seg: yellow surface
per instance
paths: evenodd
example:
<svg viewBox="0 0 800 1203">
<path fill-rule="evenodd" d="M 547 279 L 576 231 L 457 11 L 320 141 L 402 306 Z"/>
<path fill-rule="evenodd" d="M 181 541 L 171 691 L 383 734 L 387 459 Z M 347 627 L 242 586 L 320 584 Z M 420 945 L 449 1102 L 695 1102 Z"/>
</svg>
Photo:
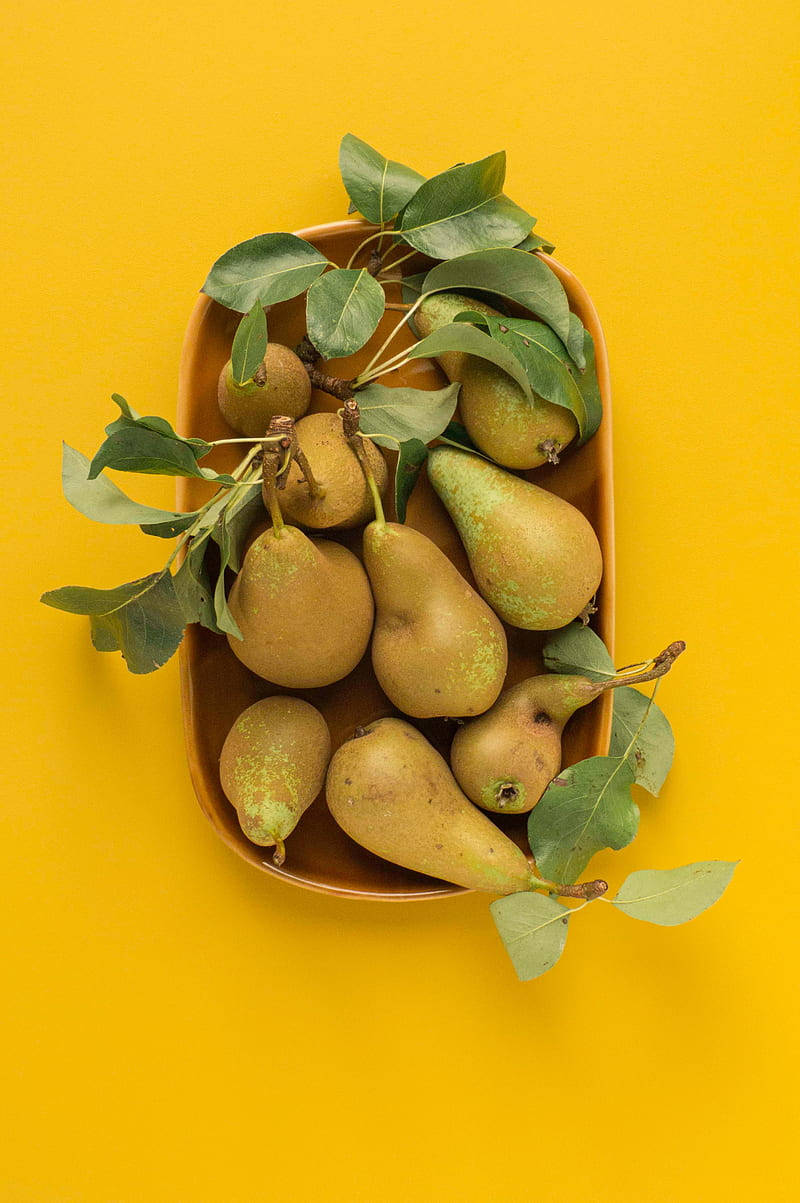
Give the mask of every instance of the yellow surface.
<svg viewBox="0 0 800 1203">
<path fill-rule="evenodd" d="M 7 4 L 1 79 L 12 106 L 4 128 L 7 261 L 3 270 L 4 626 L 2 895 L 9 901 L 4 967 L 3 1200 L 175 1203 L 506 1203 L 680 1203 L 794 1198 L 796 1074 L 798 572 L 797 253 L 795 2 L 677 1 L 667 7 L 630 3 L 420 5 L 86 2 Z M 225 247 L 254 234 L 341 217 L 346 205 L 336 170 L 337 140 L 348 129 L 427 173 L 506 147 L 511 195 L 533 210 L 595 299 L 607 331 L 614 378 L 620 664 L 684 636 L 690 649 L 660 693 L 680 745 L 673 776 L 659 801 L 642 794 L 641 835 L 632 847 L 593 862 L 615 887 L 635 867 L 666 867 L 708 857 L 744 858 L 724 903 L 684 929 L 655 929 L 597 905 L 576 920 L 562 964 L 539 983 L 518 985 L 480 896 L 406 907 L 351 903 L 286 888 L 257 874 L 225 850 L 199 812 L 184 768 L 176 663 L 148 679 L 128 676 L 118 658 L 93 654 L 83 622 L 37 605 L 41 590 L 66 583 L 113 585 L 155 567 L 162 547 L 138 534 L 90 524 L 60 500 L 59 438 L 93 451 L 117 389 L 141 409 L 173 414 L 182 330 L 208 266 Z M 151 480 L 137 496 L 169 505 L 172 484 Z"/>
</svg>

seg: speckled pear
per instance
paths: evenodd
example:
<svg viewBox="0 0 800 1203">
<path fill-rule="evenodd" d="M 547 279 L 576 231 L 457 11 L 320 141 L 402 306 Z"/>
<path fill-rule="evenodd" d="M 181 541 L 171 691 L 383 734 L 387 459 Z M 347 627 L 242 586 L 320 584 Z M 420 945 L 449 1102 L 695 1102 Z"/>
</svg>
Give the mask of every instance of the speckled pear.
<svg viewBox="0 0 800 1203">
<path fill-rule="evenodd" d="M 640 672 L 624 674 L 597 682 L 581 675 L 544 674 L 527 679 L 504 691 L 491 709 L 458 731 L 451 746 L 450 763 L 457 782 L 470 800 L 487 810 L 502 813 L 523 813 L 532 809 L 561 768 L 563 728 L 571 716 L 609 689 L 653 680 L 664 675 L 685 648 L 683 641 L 676 641 Z"/>
<path fill-rule="evenodd" d="M 534 874 L 522 851 L 465 797 L 458 787 L 445 761 L 415 728 L 401 719 L 383 718 L 362 729 L 333 755 L 326 781 L 326 797 L 333 817 L 349 836 L 371 852 L 400 866 L 471 889 L 508 894 L 533 888 Z"/>
<path fill-rule="evenodd" d="M 297 419 L 307 412 L 311 397 L 311 385 L 307 371 L 297 355 L 289 348 L 277 343 L 269 343 L 263 362 L 252 379 L 240 385 L 233 379 L 230 360 L 223 366 L 218 383 L 218 405 L 223 416 L 231 427 L 243 435 L 256 438 L 264 435 L 273 416 L 282 415 Z"/>
<path fill-rule="evenodd" d="M 227 637 L 232 650 L 247 667 L 270 682 L 285 688 L 312 688 L 331 684 L 349 674 L 366 651 L 372 627 L 374 609 L 370 586 L 361 563 L 349 550 L 329 540 L 312 540 L 296 527 L 285 525 L 259 535 L 250 546 L 229 595 L 229 608 L 244 638 Z"/>
<path fill-rule="evenodd" d="M 602 556 L 597 537 L 583 513 L 563 499 L 468 452 L 446 446 L 434 447 L 428 458 L 428 477 L 457 527 L 480 592 L 496 613 L 508 624 L 525 629 L 546 630 L 558 629 L 578 617 L 593 597 L 602 577 Z"/>
<path fill-rule="evenodd" d="M 302 418 L 295 427 L 299 444 L 309 463 L 321 496 L 312 495 L 296 462 L 292 462 L 287 481 L 281 492 L 280 503 L 285 519 L 311 529 L 350 528 L 369 521 L 374 509 L 371 494 L 362 468 L 352 446 L 344 434 L 341 420 L 335 413 L 315 413 Z M 387 465 L 377 445 L 365 437 L 360 441 L 380 494 L 385 495 L 388 476 Z"/>
<path fill-rule="evenodd" d="M 331 752 L 331 738 L 326 722 L 318 710 L 303 700 L 294 697 L 272 696 L 249 706 L 235 721 L 224 743 L 220 759 L 220 779 L 224 792 L 236 810 L 244 834 L 255 844 L 276 849 L 272 859 L 279 865 L 285 860 L 284 842 L 294 829 L 302 815 L 321 791 Z"/>
<path fill-rule="evenodd" d="M 507 664 L 507 643 L 501 622 L 445 555 L 429 538 L 409 526 L 375 520 L 364 531 L 364 561 L 376 603 L 376 618 L 372 641 L 372 664 L 380 686 L 396 707 L 404 713 L 417 718 L 472 716 L 482 713 L 495 701 L 503 685 Z"/>
<path fill-rule="evenodd" d="M 450 381 L 461 383 L 458 402 L 461 419 L 475 445 L 499 464 L 515 469 L 533 469 L 560 452 L 576 437 L 578 430 L 576 419 L 570 411 L 535 394 L 531 401 L 516 381 L 499 367 L 479 357 L 461 352 L 449 352 L 438 357 L 438 361 Z M 468 310 L 499 317 L 498 311 L 480 301 L 453 293 L 436 293 L 426 298 L 413 316 L 417 329 L 422 337 L 453 321 L 458 313 Z"/>
</svg>

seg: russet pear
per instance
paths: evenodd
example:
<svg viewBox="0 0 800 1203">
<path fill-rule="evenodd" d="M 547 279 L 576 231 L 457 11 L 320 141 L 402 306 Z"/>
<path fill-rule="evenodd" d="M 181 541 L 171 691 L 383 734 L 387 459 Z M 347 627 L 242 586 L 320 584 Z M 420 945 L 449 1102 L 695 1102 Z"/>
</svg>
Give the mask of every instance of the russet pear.
<svg viewBox="0 0 800 1203">
<path fill-rule="evenodd" d="M 576 419 L 568 409 L 550 402 L 536 394 L 530 400 L 516 381 L 498 366 L 477 356 L 461 352 L 447 352 L 436 359 L 450 381 L 461 383 L 458 405 L 461 419 L 475 445 L 497 463 L 513 469 L 529 469 L 537 467 L 562 450 L 576 437 L 578 430 Z M 480 301 L 453 293 L 438 293 L 427 296 L 414 316 L 415 325 L 422 337 L 453 321 L 458 313 L 469 309 L 484 314 L 499 316 L 498 311 Z"/>
<path fill-rule="evenodd" d="M 299 444 L 308 461 L 321 495 L 313 495 L 304 481 L 302 472 L 296 461 L 292 462 L 285 486 L 281 491 L 280 503 L 285 519 L 311 529 L 350 528 L 367 522 L 373 514 L 373 502 L 364 472 L 354 450 L 344 433 L 341 420 L 335 413 L 314 413 L 301 418 L 295 429 Z M 387 464 L 377 445 L 368 438 L 361 438 L 361 444 L 380 494 L 385 495 L 388 476 Z"/>
<path fill-rule="evenodd" d="M 381 688 L 398 709 L 411 716 L 421 718 L 478 715 L 492 705 L 501 690 L 507 666 L 507 647 L 504 629 L 491 609 L 466 581 L 443 552 L 423 534 L 409 526 L 375 520 L 364 530 L 364 561 L 376 603 L 376 618 L 372 641 L 372 665 Z"/>
<path fill-rule="evenodd" d="M 233 378 L 230 359 L 223 367 L 218 381 L 218 405 L 223 416 L 230 426 L 242 435 L 257 438 L 266 434 L 271 418 L 280 414 L 297 419 L 307 412 L 311 398 L 311 384 L 305 367 L 296 354 L 287 347 L 277 343 L 269 343 L 263 362 L 252 379 L 240 385 Z"/>
<path fill-rule="evenodd" d="M 428 477 L 456 525 L 481 594 L 497 614 L 508 624 L 525 629 L 550 630 L 562 627 L 581 614 L 595 594 L 602 576 L 602 555 L 595 531 L 581 512 L 563 499 L 466 451 L 442 445 L 429 452 Z"/>
<path fill-rule="evenodd" d="M 273 859 L 278 866 L 284 859 L 284 842 L 294 829 L 302 815 L 321 791 L 331 752 L 331 737 L 323 716 L 309 703 L 294 697 L 273 696 L 254 703 L 236 719 L 224 743 L 220 759 L 220 778 L 223 790 L 236 810 L 243 832 L 252 842 L 265 847 L 275 847 Z"/>
<path fill-rule="evenodd" d="M 463 795 L 444 760 L 415 728 L 401 719 L 383 718 L 358 731 L 355 737 L 341 746 L 332 758 L 326 781 L 326 799 L 334 819 L 351 838 L 373 853 L 400 866 L 471 889 L 507 894 L 534 888 L 534 874 L 522 851 Z"/>
<path fill-rule="evenodd" d="M 652 680 L 664 675 L 685 648 L 683 641 L 675 641 L 642 671 L 598 681 L 579 675 L 545 674 L 532 677 L 505 690 L 491 709 L 459 730 L 454 738 L 450 754 L 451 768 L 460 787 L 473 802 L 487 810 L 503 813 L 523 813 L 532 809 L 561 768 L 563 730 L 570 717 L 607 690 Z"/>
</svg>

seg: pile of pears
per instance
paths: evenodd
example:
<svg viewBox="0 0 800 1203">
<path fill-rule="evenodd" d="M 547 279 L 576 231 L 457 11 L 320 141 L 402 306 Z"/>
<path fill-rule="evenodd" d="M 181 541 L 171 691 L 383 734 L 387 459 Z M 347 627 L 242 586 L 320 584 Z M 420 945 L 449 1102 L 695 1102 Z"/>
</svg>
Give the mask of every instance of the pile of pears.
<svg viewBox="0 0 800 1203">
<path fill-rule="evenodd" d="M 542 886 L 525 854 L 484 814 L 529 812 L 561 767 L 561 732 L 572 713 L 624 679 L 596 683 L 580 676 L 537 675 L 504 691 L 508 659 L 506 626 L 548 632 L 588 615 L 602 576 L 602 556 L 595 532 L 578 508 L 497 464 L 527 468 L 548 458 L 535 447 L 549 439 L 563 449 L 577 433 L 570 414 L 545 402 L 532 407 L 506 374 L 466 356 L 443 357 L 445 372 L 461 383 L 460 412 L 483 455 L 441 443 L 428 452 L 427 474 L 464 544 L 476 587 L 472 587 L 435 543 L 410 526 L 386 520 L 383 507 L 390 476 L 382 450 L 357 430 L 357 406 L 349 401 L 346 413 L 311 413 L 309 375 L 294 351 L 271 344 L 261 369 L 246 386 L 237 385 L 226 364 L 219 382 L 219 407 L 233 429 L 256 437 L 287 417 L 293 419 L 293 444 L 303 450 L 287 464 L 265 444 L 263 486 L 269 525 L 252 539 L 231 589 L 229 605 L 243 638 L 227 636 L 232 651 L 248 669 L 279 689 L 306 690 L 328 686 L 351 674 L 371 645 L 372 666 L 381 689 L 398 714 L 363 725 L 331 756 L 331 735 L 319 709 L 295 697 L 272 695 L 250 707 L 236 720 L 223 746 L 220 765 L 221 783 L 249 840 L 274 849 L 273 860 L 283 863 L 286 839 L 324 785 L 328 807 L 339 826 L 362 847 L 396 864 L 465 887 L 503 895 Z M 448 763 L 409 720 L 456 719 L 459 724 Z M 446 295 L 423 304 L 418 323 L 425 333 L 474 301 Z M 336 540 L 336 533 L 364 525 L 361 559 Z"/>
</svg>

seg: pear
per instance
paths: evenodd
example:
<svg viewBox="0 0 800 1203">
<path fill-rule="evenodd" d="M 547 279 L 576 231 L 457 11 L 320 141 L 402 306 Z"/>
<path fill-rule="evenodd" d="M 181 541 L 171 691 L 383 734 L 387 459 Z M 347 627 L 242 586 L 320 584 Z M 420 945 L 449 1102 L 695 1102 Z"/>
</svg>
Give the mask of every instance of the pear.
<svg viewBox="0 0 800 1203">
<path fill-rule="evenodd" d="M 356 737 L 342 745 L 332 758 L 326 781 L 326 800 L 335 820 L 353 840 L 375 854 L 398 865 L 472 889 L 508 894 L 534 888 L 535 876 L 522 851 L 469 802 L 458 787 L 445 761 L 416 729 L 401 719 L 383 718 L 356 732 Z"/>
<path fill-rule="evenodd" d="M 524 629 L 545 630 L 560 628 L 579 616 L 594 596 L 602 577 L 602 556 L 597 537 L 584 515 L 568 502 L 468 452 L 445 446 L 434 447 L 428 458 L 428 478 L 453 519 L 466 550 L 480 593 L 505 622 Z"/>
<path fill-rule="evenodd" d="M 285 517 L 290 521 L 312 529 L 347 528 L 357 526 L 369 520 L 373 510 L 370 490 L 363 470 L 350 442 L 345 436 L 340 418 L 335 413 L 315 413 L 302 418 L 295 427 L 298 442 L 309 463 L 321 495 L 312 495 L 296 461 L 292 462 L 287 481 L 281 493 L 281 507 Z M 387 465 L 378 447 L 369 439 L 363 437 L 361 441 L 380 494 L 385 495 L 388 476 Z"/>
<path fill-rule="evenodd" d="M 570 411 L 535 394 L 531 401 L 516 381 L 499 367 L 479 357 L 460 352 L 448 352 L 437 358 L 449 381 L 461 383 L 458 402 L 461 419 L 475 445 L 497 463 L 513 469 L 531 469 L 553 458 L 576 437 L 578 430 L 576 419 Z M 417 331 L 424 336 L 453 321 L 457 313 L 470 309 L 483 314 L 499 316 L 498 311 L 472 298 L 451 293 L 438 293 L 425 298 L 414 316 Z"/>
<path fill-rule="evenodd" d="M 252 704 L 235 721 L 224 743 L 220 759 L 220 778 L 223 790 L 236 810 L 244 834 L 255 844 L 276 847 L 272 858 L 277 866 L 285 860 L 284 842 L 296 826 L 301 816 L 321 791 L 331 752 L 331 738 L 325 719 L 311 704 L 294 697 L 272 696 Z"/>
<path fill-rule="evenodd" d="M 271 418 L 277 414 L 299 419 L 308 409 L 311 398 L 311 384 L 305 367 L 296 354 L 287 347 L 276 343 L 269 343 L 263 362 L 252 379 L 241 385 L 233 379 L 230 360 L 223 366 L 218 383 L 218 405 L 223 417 L 232 428 L 243 435 L 255 438 L 265 435 Z"/>
<path fill-rule="evenodd" d="M 465 580 L 444 553 L 427 537 L 411 527 L 376 519 L 364 530 L 364 561 L 376 603 L 376 619 L 372 642 L 372 664 L 380 686 L 395 706 L 404 713 L 418 718 L 470 716 L 482 713 L 495 701 L 502 687 L 507 665 L 507 647 L 504 629 L 490 608 Z"/>
<path fill-rule="evenodd" d="M 580 675 L 543 674 L 523 681 L 505 691 L 491 709 L 458 731 L 451 746 L 450 763 L 458 784 L 472 802 L 490 811 L 504 813 L 524 813 L 532 809 L 561 768 L 561 739 L 564 726 L 573 714 L 609 689 L 653 680 L 664 675 L 685 648 L 683 641 L 676 641 L 640 672 L 621 674 L 607 680 L 595 681 Z"/>
<path fill-rule="evenodd" d="M 372 627 L 374 609 L 369 583 L 360 561 L 347 549 L 329 540 L 313 541 L 296 527 L 282 524 L 259 535 L 250 546 L 230 592 L 229 607 L 244 639 L 227 636 L 233 652 L 250 670 L 279 686 L 298 689 L 324 686 L 339 680 L 351 672 L 366 651 Z"/>
</svg>

